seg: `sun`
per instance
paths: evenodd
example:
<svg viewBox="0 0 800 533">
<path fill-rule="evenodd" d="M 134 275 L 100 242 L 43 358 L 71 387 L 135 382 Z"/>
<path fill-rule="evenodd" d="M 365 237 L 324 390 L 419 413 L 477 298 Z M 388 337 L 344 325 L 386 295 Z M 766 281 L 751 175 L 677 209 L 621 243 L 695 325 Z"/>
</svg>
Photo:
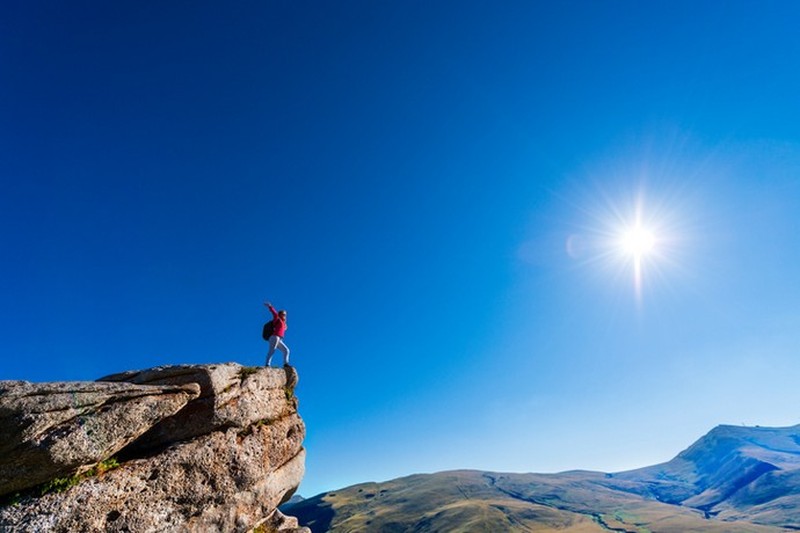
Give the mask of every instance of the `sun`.
<svg viewBox="0 0 800 533">
<path fill-rule="evenodd" d="M 566 240 L 566 251 L 572 258 L 581 260 L 604 274 L 612 273 L 614 280 L 629 279 L 632 283 L 635 299 L 640 304 L 643 300 L 645 287 L 664 282 L 674 267 L 679 267 L 679 261 L 686 232 L 685 215 L 681 209 L 680 197 L 668 192 L 658 196 L 651 192 L 651 201 L 647 202 L 644 187 L 634 190 L 613 194 L 603 191 L 588 200 L 584 209 L 589 216 L 581 233 L 572 233 Z"/>
<path fill-rule="evenodd" d="M 610 283 L 614 290 L 623 289 L 626 295 L 631 288 L 637 307 L 643 306 L 645 293 L 654 299 L 687 273 L 689 255 L 699 241 L 699 229 L 696 224 L 702 209 L 688 189 L 660 177 L 660 183 L 647 187 L 643 176 L 638 183 L 633 183 L 627 178 L 616 181 L 610 178 L 603 182 L 588 181 L 588 185 L 582 185 L 569 199 L 580 212 L 574 228 L 567 234 L 564 243 L 565 252 L 584 272 L 597 277 L 600 283 Z"/>
<path fill-rule="evenodd" d="M 621 249 L 624 254 L 631 257 L 635 260 L 639 260 L 643 257 L 654 251 L 656 240 L 655 235 L 648 229 L 637 225 L 628 229 L 622 233 L 619 244 Z"/>
<path fill-rule="evenodd" d="M 618 254 L 623 261 L 628 263 L 632 269 L 634 286 L 637 299 L 641 300 L 642 294 L 644 264 L 656 261 L 658 255 L 656 234 L 650 229 L 641 223 L 641 210 L 637 210 L 637 214 L 635 222 L 622 225 L 618 231 L 616 244 Z"/>
</svg>

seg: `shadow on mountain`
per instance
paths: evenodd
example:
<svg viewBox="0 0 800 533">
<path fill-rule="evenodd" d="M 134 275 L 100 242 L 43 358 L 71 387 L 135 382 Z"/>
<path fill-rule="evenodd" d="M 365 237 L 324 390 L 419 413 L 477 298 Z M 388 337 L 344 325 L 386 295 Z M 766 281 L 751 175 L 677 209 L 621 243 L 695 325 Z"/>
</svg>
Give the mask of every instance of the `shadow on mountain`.
<svg viewBox="0 0 800 533">
<path fill-rule="evenodd" d="M 324 533 L 330 530 L 335 513 L 334 509 L 331 503 L 325 501 L 324 498 L 332 494 L 327 493 L 293 504 L 284 506 L 285 511 L 298 519 L 300 525 L 309 527 L 313 533 Z"/>
</svg>

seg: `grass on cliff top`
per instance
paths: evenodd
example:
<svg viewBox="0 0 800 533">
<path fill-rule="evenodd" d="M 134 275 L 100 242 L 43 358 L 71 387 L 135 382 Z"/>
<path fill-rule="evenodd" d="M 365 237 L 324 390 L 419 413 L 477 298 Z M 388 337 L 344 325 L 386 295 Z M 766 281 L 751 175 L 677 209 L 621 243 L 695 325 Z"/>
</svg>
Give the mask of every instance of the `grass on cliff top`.
<svg viewBox="0 0 800 533">
<path fill-rule="evenodd" d="M 254 374 L 258 372 L 261 367 L 251 366 L 242 366 L 238 373 L 239 379 L 243 380 L 249 376 Z"/>
</svg>

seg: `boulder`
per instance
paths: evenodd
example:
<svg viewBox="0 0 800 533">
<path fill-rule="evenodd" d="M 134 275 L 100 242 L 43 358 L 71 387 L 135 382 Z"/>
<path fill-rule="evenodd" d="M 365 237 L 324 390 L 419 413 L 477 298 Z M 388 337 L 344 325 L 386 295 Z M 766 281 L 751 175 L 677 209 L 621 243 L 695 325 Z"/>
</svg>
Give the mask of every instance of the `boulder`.
<svg viewBox="0 0 800 533">
<path fill-rule="evenodd" d="M 272 512 L 284 499 L 288 499 L 303 479 L 305 451 L 300 447 L 305 432 L 298 416 L 290 416 L 272 424 L 253 427 L 251 433 L 243 434 L 234 427 L 173 446 L 154 456 L 125 462 L 120 467 L 85 481 L 63 493 L 51 494 L 0 510 L 0 530 L 28 532 L 151 532 L 172 531 L 177 532 L 246 531 Z"/>
<path fill-rule="evenodd" d="M 301 482 L 304 472 L 305 451 L 302 446 L 306 428 L 297 412 L 297 399 L 286 385 L 287 373 L 281 369 L 243 367 L 233 363 L 217 365 L 190 365 L 157 368 L 108 376 L 101 382 L 86 385 L 128 389 L 158 390 L 174 388 L 192 391 L 191 397 L 173 414 L 156 420 L 150 428 L 116 454 L 121 464 L 107 471 L 94 470 L 66 491 L 43 494 L 22 494 L 13 505 L 0 506 L 0 531 L 47 532 L 202 532 L 219 531 L 244 533 L 278 518 L 276 507 L 289 500 Z M 288 518 L 274 522 L 285 533 L 309 533 Z"/>
<path fill-rule="evenodd" d="M 296 401 L 287 388 L 286 373 L 280 369 L 259 367 L 244 367 L 235 363 L 210 365 L 182 365 L 157 367 L 142 371 L 128 371 L 104 377 L 97 381 L 112 382 L 126 382 L 142 385 L 178 385 L 192 383 L 199 385 L 200 394 L 175 415 L 166 419 L 155 425 L 126 452 L 138 453 L 174 442 L 188 439 L 214 431 L 230 427 L 244 428 L 261 420 L 273 420 L 297 411 Z"/>
<path fill-rule="evenodd" d="M 0 382 L 0 495 L 6 494 L 32 487 L 69 472 L 80 466 L 96 463 L 113 455 L 151 428 L 154 424 L 178 411 L 201 392 L 196 384 L 145 386 L 121 383 L 66 382 L 52 383 L 33 383 L 17 381 Z"/>
</svg>

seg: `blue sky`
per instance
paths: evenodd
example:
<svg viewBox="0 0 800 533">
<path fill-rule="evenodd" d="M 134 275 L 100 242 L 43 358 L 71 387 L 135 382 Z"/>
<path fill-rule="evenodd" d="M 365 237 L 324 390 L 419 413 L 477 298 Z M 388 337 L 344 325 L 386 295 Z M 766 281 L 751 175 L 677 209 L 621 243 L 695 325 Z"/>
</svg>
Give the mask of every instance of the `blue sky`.
<svg viewBox="0 0 800 533">
<path fill-rule="evenodd" d="M 799 232 L 800 190 L 800 41 L 796 37 L 797 7 L 791 2 L 286 2 L 240 2 L 232 6 L 206 2 L 8 2 L 0 19 L 0 334 L 3 339 L 0 378 L 37 381 L 93 379 L 108 373 L 163 364 L 223 362 L 263 364 L 266 346 L 260 338 L 265 298 L 290 311 L 287 341 L 300 376 L 301 412 L 308 426 L 305 496 L 353 483 L 453 468 L 547 472 L 579 468 L 613 471 L 666 461 L 716 424 L 792 425 L 800 422 Z M 644 260 L 640 291 L 634 287 L 631 261 L 610 243 L 632 220 L 637 208 L 657 239 L 654 252 Z"/>
</svg>

